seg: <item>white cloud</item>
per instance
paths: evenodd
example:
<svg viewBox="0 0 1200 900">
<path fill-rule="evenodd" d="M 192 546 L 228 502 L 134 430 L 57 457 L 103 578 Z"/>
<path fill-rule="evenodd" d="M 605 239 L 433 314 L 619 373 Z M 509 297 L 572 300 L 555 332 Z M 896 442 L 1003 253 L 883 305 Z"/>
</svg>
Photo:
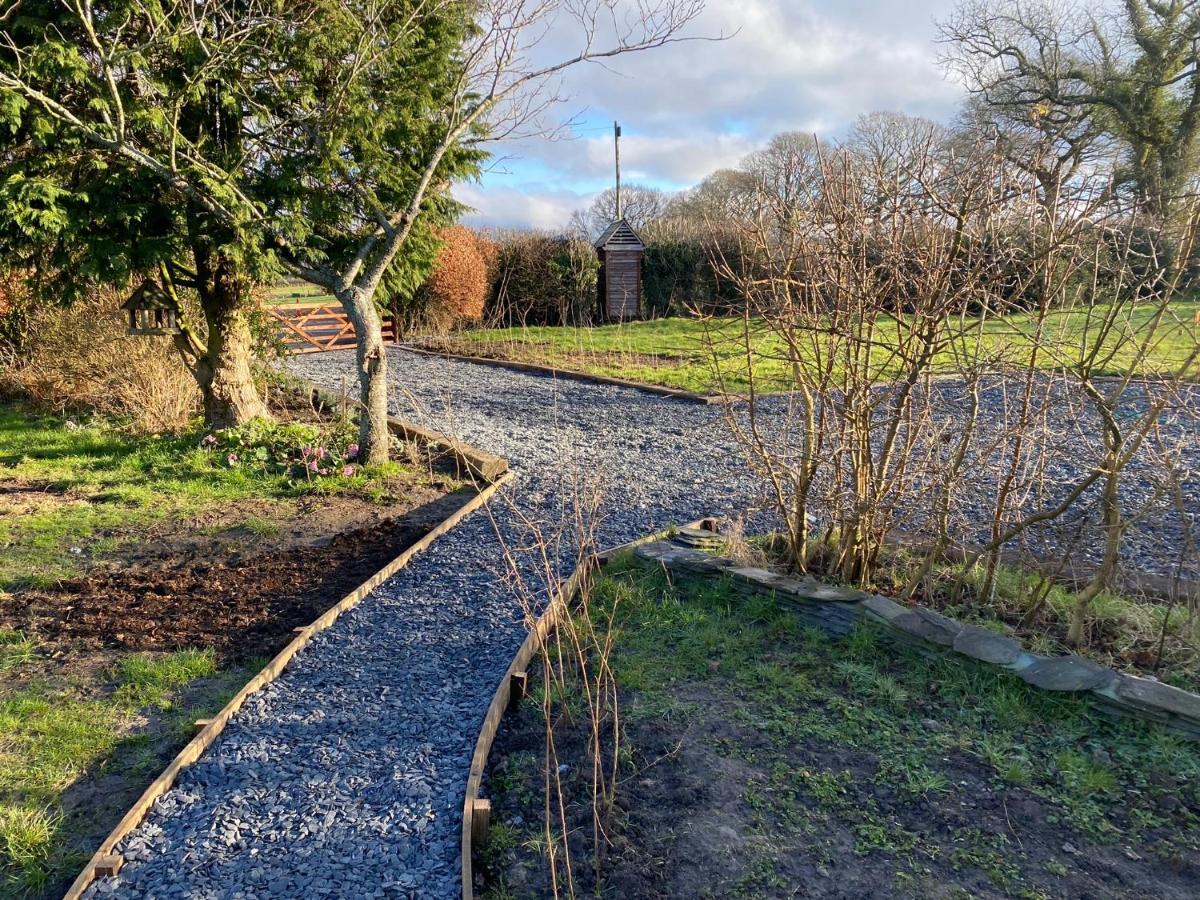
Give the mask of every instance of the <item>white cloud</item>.
<svg viewBox="0 0 1200 900">
<path fill-rule="evenodd" d="M 592 201 L 593 194 L 545 190 L 536 185 L 517 186 L 493 185 L 483 187 L 473 183 L 455 184 L 453 191 L 454 197 L 474 210 L 462 218 L 467 225 L 501 228 L 558 229 L 566 223 L 574 210 L 585 207 Z"/>
<path fill-rule="evenodd" d="M 562 90 L 573 99 L 562 108 L 564 118 L 583 109 L 590 125 L 577 140 L 551 142 L 527 140 L 500 149 L 519 158 L 509 176 L 497 171 L 484 177 L 483 186 L 471 186 L 469 203 L 481 209 L 474 221 L 496 224 L 560 225 L 599 188 L 612 181 L 612 143 L 606 120 L 620 119 L 625 129 L 621 155 L 628 179 L 668 186 L 689 186 L 717 168 L 731 165 L 780 131 L 803 130 L 827 137 L 840 135 L 859 114 L 885 109 L 944 119 L 951 117 L 962 93 L 938 67 L 933 19 L 951 11 L 953 0 L 708 0 L 707 9 L 690 30 L 699 35 L 733 34 L 729 40 L 679 43 L 636 56 L 620 57 L 607 66 L 584 66 L 568 71 Z M 556 30 L 544 52 L 571 47 L 568 36 Z"/>
</svg>

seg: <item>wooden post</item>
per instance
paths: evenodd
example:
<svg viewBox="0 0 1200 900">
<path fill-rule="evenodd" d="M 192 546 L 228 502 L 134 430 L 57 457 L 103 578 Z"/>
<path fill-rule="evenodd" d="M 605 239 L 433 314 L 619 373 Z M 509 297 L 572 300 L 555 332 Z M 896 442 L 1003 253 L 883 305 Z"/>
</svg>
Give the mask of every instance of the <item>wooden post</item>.
<svg viewBox="0 0 1200 900">
<path fill-rule="evenodd" d="M 485 798 L 474 798 L 472 808 L 472 843 L 477 849 L 486 845 L 489 826 L 491 809 L 490 800 Z"/>
<path fill-rule="evenodd" d="M 124 857 L 118 853 L 112 853 L 99 857 L 94 864 L 95 877 L 112 877 L 117 875 L 120 871 L 124 862 Z"/>
<path fill-rule="evenodd" d="M 512 673 L 510 680 L 510 684 L 508 705 L 509 711 L 514 710 L 518 707 L 521 700 L 526 696 L 528 687 L 528 674 L 525 670 Z"/>
<path fill-rule="evenodd" d="M 619 144 L 622 132 L 619 124 L 614 120 L 614 137 L 615 153 L 616 175 L 616 192 L 615 196 L 616 208 L 616 214 L 615 218 L 619 221 L 623 218 L 623 211 L 621 187 L 621 179 L 620 148 Z"/>
</svg>

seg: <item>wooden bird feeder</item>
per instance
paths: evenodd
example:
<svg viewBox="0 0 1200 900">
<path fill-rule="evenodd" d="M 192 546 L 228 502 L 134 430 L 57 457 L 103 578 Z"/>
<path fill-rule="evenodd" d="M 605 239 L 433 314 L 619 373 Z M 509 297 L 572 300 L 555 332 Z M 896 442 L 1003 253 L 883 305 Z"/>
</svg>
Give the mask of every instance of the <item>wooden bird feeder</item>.
<svg viewBox="0 0 1200 900">
<path fill-rule="evenodd" d="M 126 312 L 128 321 L 128 335 L 173 335 L 181 333 L 178 321 L 178 309 L 173 299 L 157 283 L 147 278 L 122 305 L 122 310 Z"/>
</svg>

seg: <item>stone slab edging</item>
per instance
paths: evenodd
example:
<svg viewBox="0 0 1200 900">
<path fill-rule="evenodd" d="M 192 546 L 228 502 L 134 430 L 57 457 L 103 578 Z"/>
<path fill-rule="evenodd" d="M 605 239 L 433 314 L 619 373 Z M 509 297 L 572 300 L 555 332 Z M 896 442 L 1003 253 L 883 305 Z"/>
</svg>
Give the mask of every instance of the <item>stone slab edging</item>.
<svg viewBox="0 0 1200 900">
<path fill-rule="evenodd" d="M 376 588 L 472 513 L 486 504 L 496 492 L 515 476 L 507 471 L 481 489 L 457 510 L 309 625 L 298 631 L 296 637 L 236 694 L 195 736 L 178 754 L 167 768 L 146 789 L 138 800 L 101 844 L 64 896 L 64 900 L 77 900 L 97 878 L 118 874 L 122 861 L 115 849 L 120 841 L 141 824 L 157 799 L 170 790 L 183 770 L 195 762 L 212 744 L 249 697 L 279 677 L 291 661 L 316 635 L 332 626 L 342 614 L 356 606 Z"/>
<path fill-rule="evenodd" d="M 484 842 L 490 817 L 490 805 L 479 797 L 482 779 L 499 726 L 514 697 L 514 687 L 521 678 L 519 691 L 523 691 L 524 681 L 529 665 L 568 610 L 571 599 L 580 591 L 595 570 L 617 554 L 661 540 L 676 530 L 667 529 L 585 557 L 569 578 L 556 587 L 547 608 L 532 625 L 528 634 L 513 658 L 494 693 L 477 740 L 466 785 L 461 837 L 462 900 L 474 900 L 473 850 Z M 715 519 L 701 519 L 679 529 L 691 533 L 710 533 L 715 527 Z"/>
<path fill-rule="evenodd" d="M 426 348 L 410 344 L 394 345 L 403 351 L 425 356 L 508 369 L 570 380 L 623 387 L 697 404 L 711 405 L 724 402 L 722 398 L 648 383 L 589 373 L 577 370 L 559 368 L 546 365 L 485 357 L 479 357 Z"/>
<path fill-rule="evenodd" d="M 682 528 L 674 540 L 645 543 L 635 551 L 641 559 L 663 566 L 678 576 L 700 578 L 727 577 L 739 593 L 770 595 L 793 610 L 807 623 L 832 634 L 845 635 L 860 621 L 873 621 L 894 642 L 908 646 L 927 656 L 955 653 L 983 665 L 1013 672 L 1029 685 L 1044 690 L 1087 695 L 1100 713 L 1155 722 L 1189 740 L 1200 741 L 1200 696 L 1156 680 L 1122 673 L 1075 654 L 1049 657 L 1031 652 L 1014 639 L 974 625 L 961 623 L 921 606 L 904 606 L 887 598 L 854 589 L 825 584 L 809 577 L 795 578 L 744 565 L 714 554 L 720 550 L 712 536 Z"/>
</svg>

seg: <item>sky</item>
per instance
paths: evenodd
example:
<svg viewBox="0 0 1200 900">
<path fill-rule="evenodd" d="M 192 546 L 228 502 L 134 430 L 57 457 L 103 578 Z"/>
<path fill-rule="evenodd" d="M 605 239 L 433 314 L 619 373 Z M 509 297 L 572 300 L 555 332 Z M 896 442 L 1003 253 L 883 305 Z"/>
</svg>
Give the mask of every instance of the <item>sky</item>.
<svg viewBox="0 0 1200 900">
<path fill-rule="evenodd" d="M 551 114 L 553 122 L 575 122 L 563 139 L 529 138 L 492 145 L 493 159 L 480 182 L 456 185 L 455 195 L 473 209 L 463 220 L 473 226 L 551 228 L 564 226 L 574 210 L 586 208 L 597 193 L 613 184 L 612 121 L 621 120 L 623 180 L 673 191 L 691 187 L 717 168 L 732 166 L 781 131 L 801 130 L 827 139 L 842 136 L 859 115 L 884 109 L 946 121 L 953 117 L 962 97 L 962 89 L 948 79 L 938 62 L 935 21 L 951 13 L 955 0 L 708 0 L 704 11 L 687 32 L 697 36 L 731 35 L 727 40 L 678 43 L 597 65 L 580 65 L 568 71 L 558 90 L 565 99 Z M 539 51 L 551 56 L 574 45 L 576 33 L 560 28 L 550 33 Z"/>
</svg>

